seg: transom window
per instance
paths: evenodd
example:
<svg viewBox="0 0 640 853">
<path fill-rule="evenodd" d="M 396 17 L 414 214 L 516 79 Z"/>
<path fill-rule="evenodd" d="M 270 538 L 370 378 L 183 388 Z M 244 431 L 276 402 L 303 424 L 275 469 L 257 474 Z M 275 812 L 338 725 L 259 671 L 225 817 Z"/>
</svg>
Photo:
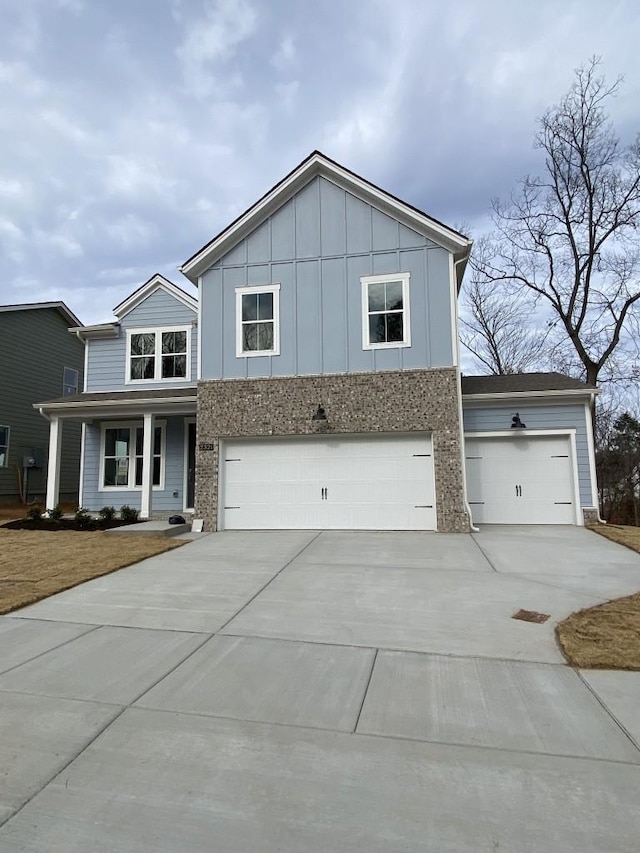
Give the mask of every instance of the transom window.
<svg viewBox="0 0 640 853">
<path fill-rule="evenodd" d="M 186 328 L 171 328 L 167 329 L 141 330 L 128 330 L 128 351 L 127 382 L 158 381 L 176 379 L 189 379 L 189 346 L 190 330 Z"/>
<path fill-rule="evenodd" d="M 279 293 L 280 285 L 270 285 L 236 288 L 236 356 L 279 355 Z"/>
<path fill-rule="evenodd" d="M 396 273 L 396 274 L 362 277 L 363 343 L 363 349 L 389 348 L 410 346 L 409 283 L 410 273 Z"/>
<path fill-rule="evenodd" d="M 9 436 L 10 432 L 10 428 L 7 426 L 0 426 L 0 468 L 8 467 Z"/>
<path fill-rule="evenodd" d="M 132 424 L 120 424 L 103 427 L 103 446 L 102 489 L 139 489 L 142 485 L 144 427 Z M 153 454 L 153 487 L 162 487 L 164 471 L 164 423 L 154 427 Z"/>
</svg>

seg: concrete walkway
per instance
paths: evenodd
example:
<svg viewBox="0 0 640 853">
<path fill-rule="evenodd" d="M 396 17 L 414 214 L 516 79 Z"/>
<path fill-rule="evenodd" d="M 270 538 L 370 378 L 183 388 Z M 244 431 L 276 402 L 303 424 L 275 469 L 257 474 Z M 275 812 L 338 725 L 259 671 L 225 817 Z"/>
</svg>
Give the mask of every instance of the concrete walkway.
<svg viewBox="0 0 640 853">
<path fill-rule="evenodd" d="M 0 850 L 57 853 L 263 853 L 312 851 L 435 851 L 636 852 L 640 835 L 640 673 L 577 672 L 565 666 L 553 639 L 554 624 L 572 611 L 640 589 L 640 556 L 580 528 L 488 528 L 472 536 L 411 533 L 253 532 L 213 534 L 119 572 L 95 580 L 0 619 Z M 510 616 L 521 608 L 551 614 L 545 625 L 516 621 Z"/>
</svg>

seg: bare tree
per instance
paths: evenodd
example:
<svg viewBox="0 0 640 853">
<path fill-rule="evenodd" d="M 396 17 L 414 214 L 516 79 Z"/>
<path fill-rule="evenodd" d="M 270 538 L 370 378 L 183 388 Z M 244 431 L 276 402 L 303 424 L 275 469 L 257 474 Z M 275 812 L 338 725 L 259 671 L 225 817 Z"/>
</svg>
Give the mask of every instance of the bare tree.
<svg viewBox="0 0 640 853">
<path fill-rule="evenodd" d="M 474 258 L 471 263 L 471 277 L 469 285 L 464 288 L 460 324 L 461 343 L 488 372 L 494 374 L 511 374 L 525 371 L 544 365 L 543 344 L 548 330 L 537 328 L 532 305 L 520 295 L 511 293 L 503 282 L 487 282 L 475 272 L 490 242 L 485 238 L 480 238 L 474 248 Z"/>
<path fill-rule="evenodd" d="M 555 343 L 557 359 L 567 361 L 576 359 L 586 380 L 595 385 L 618 347 L 635 347 L 634 335 L 630 333 L 637 318 L 635 313 L 640 296 L 640 254 L 637 229 L 640 224 L 640 140 L 624 148 L 610 123 L 605 107 L 621 86 L 621 77 L 611 85 L 598 75 L 599 58 L 594 58 L 575 72 L 575 81 L 567 94 L 541 117 L 535 143 L 545 155 L 543 175 L 523 177 L 507 203 L 493 201 L 495 232 L 491 241 L 491 251 L 475 262 L 479 282 L 485 285 L 503 282 L 511 294 L 527 291 L 538 303 L 539 310 L 546 308 Z M 624 371 L 625 358 L 617 359 Z"/>
</svg>

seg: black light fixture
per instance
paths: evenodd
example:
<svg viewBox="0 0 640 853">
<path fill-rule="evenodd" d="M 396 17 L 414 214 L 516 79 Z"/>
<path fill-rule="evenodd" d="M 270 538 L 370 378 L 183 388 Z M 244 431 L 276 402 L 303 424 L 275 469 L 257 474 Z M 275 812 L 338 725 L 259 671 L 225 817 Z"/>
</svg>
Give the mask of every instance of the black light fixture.
<svg viewBox="0 0 640 853">
<path fill-rule="evenodd" d="M 323 422 L 327 421 L 327 418 L 325 410 L 322 405 L 318 405 L 316 412 L 313 414 L 312 419 L 314 421 Z"/>
<path fill-rule="evenodd" d="M 526 424 L 522 422 L 520 418 L 519 413 L 516 413 L 512 419 L 511 428 L 514 429 L 526 429 Z"/>
</svg>

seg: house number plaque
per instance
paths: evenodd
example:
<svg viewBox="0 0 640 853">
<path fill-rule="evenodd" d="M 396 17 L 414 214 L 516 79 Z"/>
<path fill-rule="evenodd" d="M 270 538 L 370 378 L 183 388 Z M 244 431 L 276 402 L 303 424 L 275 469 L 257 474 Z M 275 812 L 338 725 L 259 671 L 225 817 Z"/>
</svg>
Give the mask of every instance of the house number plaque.
<svg viewBox="0 0 640 853">
<path fill-rule="evenodd" d="M 215 447 L 214 443 L 202 442 L 200 443 L 199 444 L 199 451 L 203 452 L 214 451 Z"/>
</svg>

